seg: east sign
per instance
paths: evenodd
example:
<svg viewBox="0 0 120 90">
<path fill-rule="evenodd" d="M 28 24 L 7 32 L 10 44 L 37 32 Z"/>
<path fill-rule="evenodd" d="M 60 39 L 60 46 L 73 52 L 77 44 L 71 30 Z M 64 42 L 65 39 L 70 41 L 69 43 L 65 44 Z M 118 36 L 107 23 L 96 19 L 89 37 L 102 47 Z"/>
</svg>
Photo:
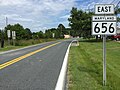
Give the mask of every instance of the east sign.
<svg viewBox="0 0 120 90">
<path fill-rule="evenodd" d="M 107 5 L 101 4 L 97 4 L 99 5 L 95 5 L 95 14 L 98 14 L 92 17 L 92 35 L 115 35 L 116 33 L 116 20 L 117 22 L 116 17 L 117 16 L 113 15 L 110 14 L 114 14 L 114 5 L 111 5 L 107 4 L 109 5 L 105 4 Z"/>
<path fill-rule="evenodd" d="M 96 4 L 95 7 L 95 14 L 114 14 L 114 5 L 110 4 L 111 5 L 107 4 L 103 5 L 105 4 Z"/>
</svg>

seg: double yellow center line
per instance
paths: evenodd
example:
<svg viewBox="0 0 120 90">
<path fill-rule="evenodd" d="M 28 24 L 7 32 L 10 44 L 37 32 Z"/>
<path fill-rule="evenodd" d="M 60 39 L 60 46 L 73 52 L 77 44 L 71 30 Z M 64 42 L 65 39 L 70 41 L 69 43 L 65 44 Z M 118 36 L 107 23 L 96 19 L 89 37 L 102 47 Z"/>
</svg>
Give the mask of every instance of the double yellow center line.
<svg viewBox="0 0 120 90">
<path fill-rule="evenodd" d="M 24 55 L 9 61 L 4 63 L 0 65 L 0 70 L 15 63 L 24 59 L 25 58 L 26 58 L 39 52 L 46 49 L 56 45 L 60 43 L 61 42 L 57 42 L 57 43 L 47 46 L 43 48 L 37 50 Z"/>
</svg>

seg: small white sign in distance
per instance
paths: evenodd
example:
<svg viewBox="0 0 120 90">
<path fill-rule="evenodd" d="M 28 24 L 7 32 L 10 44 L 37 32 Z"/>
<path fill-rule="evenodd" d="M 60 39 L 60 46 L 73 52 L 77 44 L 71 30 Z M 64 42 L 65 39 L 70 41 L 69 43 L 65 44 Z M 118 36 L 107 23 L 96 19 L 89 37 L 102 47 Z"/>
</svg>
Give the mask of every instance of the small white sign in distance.
<svg viewBox="0 0 120 90">
<path fill-rule="evenodd" d="M 104 21 L 102 22 L 107 21 L 116 21 L 117 19 L 117 17 L 115 16 L 93 16 L 92 19 L 92 21 Z"/>
<path fill-rule="evenodd" d="M 12 38 L 15 39 L 16 39 L 16 32 L 14 31 L 12 31 Z"/>
<path fill-rule="evenodd" d="M 12 37 L 16 36 L 16 32 L 14 31 L 12 31 Z"/>
<path fill-rule="evenodd" d="M 95 14 L 114 14 L 114 8 L 115 6 L 111 4 L 96 4 L 95 7 Z"/>
<path fill-rule="evenodd" d="M 92 35 L 115 35 L 116 33 L 116 22 L 111 22 L 113 21 L 109 22 L 92 22 Z"/>
<path fill-rule="evenodd" d="M 9 39 L 11 36 L 10 30 L 7 30 L 7 35 Z"/>
<path fill-rule="evenodd" d="M 16 32 L 14 30 L 13 35 L 14 33 L 14 37 L 16 37 Z"/>
<path fill-rule="evenodd" d="M 52 34 L 53 38 L 55 37 L 55 33 Z"/>
</svg>

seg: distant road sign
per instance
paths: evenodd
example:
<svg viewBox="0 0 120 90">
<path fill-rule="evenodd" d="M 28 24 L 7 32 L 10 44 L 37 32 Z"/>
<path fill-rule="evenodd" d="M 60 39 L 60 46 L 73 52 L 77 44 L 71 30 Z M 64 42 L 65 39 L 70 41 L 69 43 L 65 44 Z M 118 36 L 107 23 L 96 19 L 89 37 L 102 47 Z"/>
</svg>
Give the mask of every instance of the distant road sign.
<svg viewBox="0 0 120 90">
<path fill-rule="evenodd" d="M 15 39 L 16 39 L 16 32 L 14 31 L 12 31 L 12 38 Z"/>
<path fill-rule="evenodd" d="M 110 4 L 96 4 L 95 7 L 95 14 L 114 14 L 114 5 Z"/>
<path fill-rule="evenodd" d="M 10 30 L 7 30 L 7 35 L 9 39 L 11 36 Z"/>
</svg>

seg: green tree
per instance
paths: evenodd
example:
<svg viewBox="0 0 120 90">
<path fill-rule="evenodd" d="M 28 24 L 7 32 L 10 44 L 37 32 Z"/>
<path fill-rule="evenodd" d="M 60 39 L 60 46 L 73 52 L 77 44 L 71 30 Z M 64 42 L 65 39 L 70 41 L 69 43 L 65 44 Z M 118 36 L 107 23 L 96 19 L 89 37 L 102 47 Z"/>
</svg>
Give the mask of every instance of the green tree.
<svg viewBox="0 0 120 90">
<path fill-rule="evenodd" d="M 32 39 L 35 39 L 33 40 L 38 39 L 39 39 L 37 32 L 33 32 L 32 35 Z"/>
<path fill-rule="evenodd" d="M 0 30 L 0 43 L 1 45 L 2 34 L 2 30 Z"/>
<path fill-rule="evenodd" d="M 51 31 L 51 34 L 55 33 L 53 34 L 55 35 L 54 38 L 58 39 L 56 38 L 60 38 L 59 31 L 59 30 L 55 28 L 48 29 Z M 53 36 L 51 37 L 53 38 Z"/>
<path fill-rule="evenodd" d="M 91 16 L 94 14 L 90 12 L 88 13 L 87 13 L 81 10 L 77 10 L 77 8 L 73 7 L 71 11 L 71 14 L 69 19 L 68 17 L 69 25 L 70 26 L 73 31 L 74 29 L 75 36 L 81 36 L 85 38 L 90 38 L 91 36 Z"/>
<path fill-rule="evenodd" d="M 46 30 L 45 33 L 45 38 L 52 38 L 52 33 L 50 29 L 48 30 Z"/>
<path fill-rule="evenodd" d="M 62 32 L 64 33 L 62 34 L 70 35 L 71 29 L 72 28 L 65 28 Z"/>
<path fill-rule="evenodd" d="M 59 24 L 58 27 L 58 29 L 62 31 L 63 30 L 65 30 L 65 26 L 63 24 Z"/>
<path fill-rule="evenodd" d="M 76 36 L 79 35 L 78 31 L 80 31 L 80 16 L 82 13 L 82 11 L 78 11 L 77 8 L 73 7 L 71 11 L 71 14 L 69 19 L 68 17 L 69 25 L 75 32 Z"/>
<path fill-rule="evenodd" d="M 0 32 L 0 38 L 1 40 L 2 33 L 1 29 Z"/>
<path fill-rule="evenodd" d="M 65 29 L 65 26 L 63 24 L 59 24 L 57 29 L 59 30 L 57 33 L 61 39 L 62 38 L 64 37 L 64 33 L 63 33 Z"/>
<path fill-rule="evenodd" d="M 118 24 L 120 21 L 120 17 L 118 16 L 120 13 L 120 9 L 118 5 L 117 5 L 115 9 L 115 15 L 117 16 L 117 20 Z"/>
<path fill-rule="evenodd" d="M 40 32 L 37 32 L 38 37 L 40 38 L 44 38 L 44 33 L 42 31 L 38 31 Z"/>
<path fill-rule="evenodd" d="M 25 30 L 25 34 L 24 38 L 29 39 L 33 38 L 32 37 L 32 33 L 29 28 L 26 28 Z"/>
<path fill-rule="evenodd" d="M 32 34 L 29 28 L 24 29 L 22 25 L 18 24 L 10 25 L 10 24 L 6 26 L 8 27 L 5 27 L 6 37 L 7 35 L 7 30 L 11 30 L 11 32 L 14 31 L 16 31 L 16 39 L 20 40 L 23 39 L 31 39 Z M 11 35 L 11 37 L 12 37 L 12 36 Z"/>
</svg>

